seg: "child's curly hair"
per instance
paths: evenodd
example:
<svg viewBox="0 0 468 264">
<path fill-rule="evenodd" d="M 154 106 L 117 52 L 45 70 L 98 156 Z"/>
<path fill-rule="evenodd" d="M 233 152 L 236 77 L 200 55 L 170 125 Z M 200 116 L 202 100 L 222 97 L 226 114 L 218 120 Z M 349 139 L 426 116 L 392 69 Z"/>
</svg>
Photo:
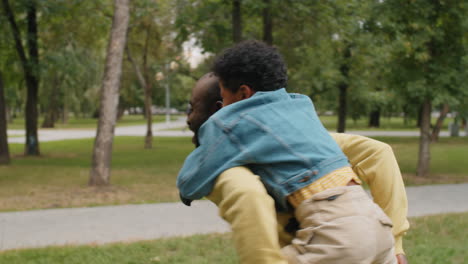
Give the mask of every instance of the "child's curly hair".
<svg viewBox="0 0 468 264">
<path fill-rule="evenodd" d="M 276 48 L 270 46 L 262 42 L 254 40 L 247 40 L 239 43 L 232 47 L 225 50 L 216 58 L 212 68 L 213 72 L 219 77 L 224 87 L 236 93 L 241 85 L 247 85 L 255 91 L 273 91 L 282 88 L 286 88 L 287 82 L 287 71 L 285 63 L 282 57 L 279 53 Z"/>
</svg>

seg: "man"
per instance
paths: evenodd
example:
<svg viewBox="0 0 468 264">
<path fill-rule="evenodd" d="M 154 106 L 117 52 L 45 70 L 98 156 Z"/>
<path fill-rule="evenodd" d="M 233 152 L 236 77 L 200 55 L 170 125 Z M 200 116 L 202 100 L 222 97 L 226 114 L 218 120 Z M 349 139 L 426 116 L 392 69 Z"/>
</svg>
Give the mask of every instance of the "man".
<svg viewBox="0 0 468 264">
<path fill-rule="evenodd" d="M 242 263 L 286 263 L 281 254 L 279 238 L 283 245 L 290 243 L 292 237 L 285 232 L 284 228 L 291 216 L 283 214 L 278 216 L 278 223 L 275 217 L 274 201 L 267 193 L 261 181 L 247 169 L 243 167 L 237 167 L 225 171 L 218 178 L 212 193 L 207 197 L 218 205 L 221 216 L 231 224 L 235 245 Z M 383 143 L 363 137 L 343 134 L 334 134 L 332 135 L 349 159 L 354 171 L 370 186 L 375 201 L 393 221 L 393 232 L 396 243 L 395 247 L 398 260 L 400 264 L 407 263 L 402 246 L 402 236 L 409 227 L 406 217 L 407 203 L 403 184 L 396 160 L 390 147 Z M 197 132 L 201 125 L 215 112 L 221 107 L 218 83 L 217 77 L 210 73 L 202 77 L 197 83 L 193 89 L 187 121 L 190 129 L 195 132 L 193 142 L 197 142 Z M 276 225 L 280 227 L 276 233 Z"/>
</svg>

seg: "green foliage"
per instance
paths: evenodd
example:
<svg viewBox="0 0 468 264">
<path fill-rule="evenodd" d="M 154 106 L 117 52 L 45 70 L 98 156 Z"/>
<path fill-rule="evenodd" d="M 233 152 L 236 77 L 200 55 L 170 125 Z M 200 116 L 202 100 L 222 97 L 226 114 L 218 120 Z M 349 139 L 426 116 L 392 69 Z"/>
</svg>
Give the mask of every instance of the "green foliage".
<svg viewBox="0 0 468 264">
<path fill-rule="evenodd" d="M 363 117 L 378 109 L 384 114 L 405 112 L 412 118 L 417 116 L 422 97 L 430 97 L 435 107 L 448 102 L 452 110 L 466 116 L 468 96 L 468 54 L 468 17 L 467 4 L 463 1 L 402 1 L 346 0 L 330 1 L 326 0 L 312 1 L 272 0 L 271 7 L 273 22 L 273 43 L 284 56 L 288 66 L 289 90 L 310 95 L 319 111 L 333 110 L 337 108 L 338 84 L 348 83 L 348 113 L 353 120 Z M 232 2 L 224 0 L 137 0 L 132 2 L 131 23 L 128 38 L 129 49 L 153 88 L 153 103 L 164 106 L 166 82 L 171 86 L 171 105 L 184 109 L 195 80 L 209 70 L 213 55 L 196 69 L 191 69 L 183 55 L 182 45 L 188 41 L 194 42 L 209 54 L 215 54 L 232 44 Z M 89 116 L 95 112 L 103 68 L 105 51 L 112 15 L 112 1 L 38 1 L 39 36 L 41 85 L 40 92 L 40 110 L 43 114 L 50 107 L 52 95 L 58 97 L 60 111 L 67 109 L 77 115 Z M 7 104 L 12 109 L 24 109 L 25 96 L 23 76 L 6 18 L 0 15 L 0 32 L 5 33 L 0 40 L 0 69 L 4 74 Z M 126 59 L 123 68 L 120 108 L 143 107 L 144 93 L 131 64 Z M 263 39 L 262 11 L 265 6 L 263 1 L 243 0 L 241 7 L 244 39 Z M 10 1 L 17 16 L 18 24 L 22 31 L 26 28 L 25 7 L 27 0 Z M 168 72 L 166 65 L 172 61 L 178 61 L 179 69 Z M 162 71 L 168 78 L 157 82 L 154 75 Z M 344 75 L 343 66 L 349 70 Z"/>
<path fill-rule="evenodd" d="M 466 95 L 468 87 L 465 81 L 467 77 L 466 66 L 466 59 L 467 53 L 466 40 L 468 5 L 463 1 L 429 1 L 417 0 L 413 1 L 384 1 L 376 8 L 380 15 L 381 29 L 386 35 L 392 48 L 389 68 L 390 84 L 401 93 L 419 103 L 424 98 L 429 98 L 436 103 L 446 102 L 452 104 L 457 102 L 461 95 Z"/>
</svg>

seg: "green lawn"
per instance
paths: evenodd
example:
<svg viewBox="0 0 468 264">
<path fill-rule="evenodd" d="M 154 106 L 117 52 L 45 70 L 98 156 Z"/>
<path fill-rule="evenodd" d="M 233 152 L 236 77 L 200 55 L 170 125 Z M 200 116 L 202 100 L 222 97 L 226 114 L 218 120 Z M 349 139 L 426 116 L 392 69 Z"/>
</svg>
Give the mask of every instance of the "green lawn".
<svg viewBox="0 0 468 264">
<path fill-rule="evenodd" d="M 207 263 L 239 263 L 229 233 L 221 235 L 200 235 L 183 238 L 174 238 L 132 243 L 119 243 L 101 246 L 82 246 L 52 247 L 41 249 L 13 250 L 0 253 L 0 263 L 17 264 L 80 264 L 84 263 L 91 264 L 117 264 L 186 263 L 197 264 Z M 468 253 L 466 249 L 468 233 L 468 213 L 457 214 L 439 215 L 410 219 L 412 227 L 405 239 L 405 249 L 411 264 L 439 264 L 443 263 L 460 264 L 468 264 Z"/>
<path fill-rule="evenodd" d="M 97 126 L 98 119 L 90 118 L 70 118 L 67 123 L 63 124 L 60 120 L 55 124 L 55 128 L 62 129 L 85 129 L 96 128 Z M 141 115 L 124 115 L 121 119 L 117 121 L 117 126 L 122 126 L 141 125 L 146 124 L 146 119 Z M 13 123 L 8 123 L 8 129 L 24 129 L 25 127 L 23 118 L 18 118 L 13 120 Z M 153 115 L 153 123 L 160 122 L 165 122 L 165 115 Z M 181 116 L 179 115 L 171 115 L 171 120 L 176 120 Z M 41 117 L 38 122 L 39 126 L 43 123 Z"/>
<path fill-rule="evenodd" d="M 348 118 L 346 124 L 346 130 L 402 130 L 420 130 L 416 125 L 416 120 L 409 120 L 406 125 L 402 117 L 382 117 L 380 120 L 380 128 L 368 128 L 368 119 L 366 116 L 365 118 L 361 118 L 356 121 Z M 323 124 L 328 130 L 332 131 L 336 131 L 337 123 L 337 116 L 319 116 L 319 117 Z M 447 130 L 449 122 L 453 122 L 453 118 L 445 118 L 443 125 L 443 130 Z M 436 123 L 437 118 L 432 118 L 432 124 Z"/>
<path fill-rule="evenodd" d="M 355 121 L 351 119 L 347 119 L 346 129 L 349 130 L 418 130 L 415 120 L 409 120 L 406 125 L 402 117 L 381 117 L 381 126 L 378 128 L 368 128 L 368 118 L 362 118 Z M 56 122 L 56 128 L 65 129 L 95 128 L 97 123 L 97 119 L 89 118 L 70 118 L 66 124 L 61 123 L 61 121 Z M 140 125 L 145 124 L 146 121 L 142 115 L 125 115 L 117 122 L 117 126 L 121 126 Z M 326 128 L 332 131 L 336 131 L 337 120 L 337 116 L 320 116 L 320 119 Z M 16 118 L 13 122 L 8 124 L 8 129 L 24 129 L 24 118 Z M 153 122 L 163 122 L 165 119 L 165 115 L 153 115 Z M 453 122 L 452 118 L 444 119 L 443 130 L 447 130 L 449 122 Z M 182 115 L 171 115 L 171 120 L 175 120 Z M 436 118 L 432 118 L 432 123 L 435 124 Z M 37 123 L 42 124 L 42 119 Z"/>
<path fill-rule="evenodd" d="M 93 139 L 59 141 L 55 142 L 45 142 L 41 144 L 42 156 L 34 158 L 22 156 L 23 144 L 10 144 L 12 155 L 12 164 L 8 166 L 0 166 L 0 211 L 11 210 L 21 210 L 43 208 L 93 206 L 94 205 L 160 202 L 178 201 L 178 194 L 175 184 L 176 175 L 186 155 L 193 149 L 190 138 L 154 138 L 153 149 L 149 150 L 143 149 L 144 139 L 137 137 L 117 137 L 114 143 L 114 150 L 112 162 L 112 174 L 111 178 L 112 186 L 102 189 L 86 187 L 89 176 Z"/>
<path fill-rule="evenodd" d="M 175 184 L 175 178 L 187 154 L 193 150 L 190 138 L 163 138 L 155 137 L 154 142 L 154 149 L 148 150 L 143 149 L 144 138 L 135 137 L 117 137 L 114 144 L 111 181 L 112 186 L 100 189 L 87 187 L 92 154 L 93 139 L 59 141 L 55 142 L 45 142 L 41 144 L 42 157 L 22 157 L 23 144 L 10 144 L 12 155 L 12 164 L 8 166 L 0 166 L 0 211 L 24 210 L 46 208 L 75 207 L 133 203 L 165 202 L 178 201 L 178 194 Z M 428 179 L 422 179 L 414 176 L 417 159 L 418 140 L 414 138 L 379 138 L 393 146 L 405 178 L 408 184 L 452 183 L 461 182 L 468 182 L 468 169 L 465 160 L 468 155 L 468 138 L 444 138 L 438 143 L 432 145 L 432 176 Z"/>
<path fill-rule="evenodd" d="M 406 184 L 412 185 L 417 184 L 446 183 L 453 183 L 468 182 L 468 167 L 466 163 L 466 157 L 468 157 L 468 137 L 450 138 L 442 138 L 436 143 L 431 144 L 431 164 L 430 168 L 431 174 L 429 178 L 421 178 L 415 176 L 417 165 L 419 138 L 397 138 L 381 137 L 375 138 L 391 145 L 397 158 L 399 165 L 404 177 Z"/>
</svg>

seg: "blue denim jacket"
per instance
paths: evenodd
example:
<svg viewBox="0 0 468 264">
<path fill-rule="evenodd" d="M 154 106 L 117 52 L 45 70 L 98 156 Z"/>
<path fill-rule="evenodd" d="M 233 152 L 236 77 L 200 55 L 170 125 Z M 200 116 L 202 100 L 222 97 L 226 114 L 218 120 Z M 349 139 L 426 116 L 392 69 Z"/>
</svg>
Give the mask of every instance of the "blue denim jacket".
<svg viewBox="0 0 468 264">
<path fill-rule="evenodd" d="M 224 107 L 208 119 L 199 130 L 199 138 L 200 146 L 193 151 L 186 159 L 177 179 L 177 186 L 182 197 L 193 200 L 202 198 L 211 192 L 217 177 L 224 171 L 230 168 L 246 164 L 253 172 L 259 176 L 270 194 L 275 200 L 277 208 L 281 211 L 286 211 L 290 209 L 286 197 L 293 192 L 306 186 L 336 169 L 349 166 L 348 160 L 339 147 L 323 126 L 317 116 L 310 98 L 304 95 L 287 93 L 284 88 L 276 91 L 262 92 L 257 92 L 249 98 Z"/>
</svg>

